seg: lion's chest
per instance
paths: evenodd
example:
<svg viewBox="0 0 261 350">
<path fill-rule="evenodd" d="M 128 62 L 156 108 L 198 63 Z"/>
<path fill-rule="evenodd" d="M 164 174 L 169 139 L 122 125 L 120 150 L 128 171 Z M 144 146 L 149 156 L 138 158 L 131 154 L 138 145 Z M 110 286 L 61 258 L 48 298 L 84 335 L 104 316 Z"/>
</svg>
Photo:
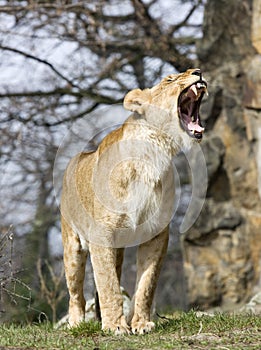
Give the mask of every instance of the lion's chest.
<svg viewBox="0 0 261 350">
<path fill-rule="evenodd" d="M 111 239 L 115 246 L 120 246 L 133 245 L 150 239 L 164 229 L 168 224 L 171 219 L 174 201 L 174 183 L 173 174 L 171 166 L 161 170 L 144 160 L 136 159 L 135 161 L 131 160 L 120 166 L 115 166 L 112 172 L 104 178 L 103 186 L 94 185 L 95 190 L 92 217 L 96 225 L 92 226 L 94 236 L 101 230 L 106 240 Z M 98 178 L 93 178 L 94 183 Z"/>
<path fill-rule="evenodd" d="M 134 145 L 132 140 L 127 140 L 116 145 L 112 145 L 95 159 L 95 154 L 90 168 L 86 159 L 77 169 L 76 190 L 80 208 L 78 218 L 74 222 L 81 237 L 90 241 L 105 245 L 112 245 L 118 247 L 136 244 L 141 241 L 145 241 L 153 237 L 166 227 L 171 219 L 174 200 L 174 183 L 171 156 L 168 152 L 163 152 L 153 144 L 136 141 Z"/>
</svg>

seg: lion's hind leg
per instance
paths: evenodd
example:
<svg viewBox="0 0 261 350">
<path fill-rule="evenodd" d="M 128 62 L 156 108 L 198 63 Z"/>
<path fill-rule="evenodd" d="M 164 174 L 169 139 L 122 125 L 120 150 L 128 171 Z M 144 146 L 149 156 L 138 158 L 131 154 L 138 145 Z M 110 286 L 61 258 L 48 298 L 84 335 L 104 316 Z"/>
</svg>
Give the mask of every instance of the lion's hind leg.
<svg viewBox="0 0 261 350">
<path fill-rule="evenodd" d="M 62 234 L 64 250 L 64 263 L 66 279 L 70 298 L 69 303 L 69 325 L 74 326 L 78 324 L 85 319 L 85 301 L 83 289 L 84 286 L 85 270 L 87 255 L 87 251 L 82 248 L 80 240 L 78 236 L 66 222 L 66 221 L 62 219 Z"/>
</svg>

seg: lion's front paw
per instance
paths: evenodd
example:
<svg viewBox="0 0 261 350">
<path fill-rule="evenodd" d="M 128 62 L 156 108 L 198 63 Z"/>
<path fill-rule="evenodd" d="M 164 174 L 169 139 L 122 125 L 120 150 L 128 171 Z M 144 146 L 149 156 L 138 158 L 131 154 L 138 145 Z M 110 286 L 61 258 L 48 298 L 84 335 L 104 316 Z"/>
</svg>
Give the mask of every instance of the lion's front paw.
<svg viewBox="0 0 261 350">
<path fill-rule="evenodd" d="M 150 321 L 149 322 L 143 321 L 144 322 L 141 321 L 137 322 L 133 322 L 131 326 L 132 332 L 134 334 L 140 334 L 140 335 L 148 333 L 152 331 L 155 327 L 155 323 Z"/>
<path fill-rule="evenodd" d="M 120 325 L 113 325 L 108 326 L 105 326 L 101 328 L 105 331 L 113 332 L 116 335 L 126 335 L 131 334 L 131 332 L 130 327 L 124 327 Z"/>
<path fill-rule="evenodd" d="M 118 326 L 117 327 L 114 331 L 116 336 L 117 335 L 126 335 L 131 334 L 131 332 L 130 327 L 126 327 Z"/>
<path fill-rule="evenodd" d="M 124 319 L 122 319 L 118 322 L 103 322 L 102 329 L 106 331 L 110 331 L 115 333 L 115 335 L 122 335 L 131 334 L 131 330 Z"/>
</svg>

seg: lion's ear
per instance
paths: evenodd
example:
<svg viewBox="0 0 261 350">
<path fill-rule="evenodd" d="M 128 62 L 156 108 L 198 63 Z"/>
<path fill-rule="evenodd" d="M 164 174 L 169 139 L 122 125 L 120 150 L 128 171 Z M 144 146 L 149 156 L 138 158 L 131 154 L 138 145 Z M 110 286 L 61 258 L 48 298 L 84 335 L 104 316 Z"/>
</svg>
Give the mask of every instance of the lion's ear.
<svg viewBox="0 0 261 350">
<path fill-rule="evenodd" d="M 131 91 L 125 96 L 123 104 L 125 109 L 142 114 L 144 113 L 145 107 L 146 105 L 150 103 L 150 90 L 148 89 L 143 90 L 137 89 Z"/>
</svg>

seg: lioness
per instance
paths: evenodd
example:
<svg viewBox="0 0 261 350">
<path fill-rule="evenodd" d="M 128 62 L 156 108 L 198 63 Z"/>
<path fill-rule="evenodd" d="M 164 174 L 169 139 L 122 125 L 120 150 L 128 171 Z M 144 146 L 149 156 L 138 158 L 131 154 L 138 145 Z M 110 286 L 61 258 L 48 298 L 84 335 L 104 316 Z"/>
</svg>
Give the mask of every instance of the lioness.
<svg viewBox="0 0 261 350">
<path fill-rule="evenodd" d="M 171 218 L 174 200 L 174 189 L 172 163 L 172 158 L 179 150 L 190 147 L 193 143 L 201 141 L 204 130 L 200 123 L 199 109 L 202 98 L 208 86 L 199 69 L 190 69 L 183 73 L 170 75 L 150 89 L 141 90 L 137 89 L 131 91 L 125 96 L 124 107 L 133 113 L 122 126 L 105 137 L 95 152 L 83 152 L 72 159 L 67 168 L 64 178 L 61 205 L 65 273 L 70 296 L 69 309 L 69 325 L 74 326 L 84 319 L 85 305 L 83 290 L 87 253 L 90 252 L 95 281 L 99 297 L 103 329 L 109 329 L 117 333 L 136 333 L 141 334 L 151 331 L 155 325 L 150 319 L 150 310 L 163 258 L 166 252 L 168 241 L 168 225 Z M 123 304 L 120 286 L 121 267 L 123 260 L 124 246 L 139 245 L 137 255 L 137 276 L 135 293 L 132 299 L 132 308 L 127 320 L 123 314 Z"/>
</svg>

